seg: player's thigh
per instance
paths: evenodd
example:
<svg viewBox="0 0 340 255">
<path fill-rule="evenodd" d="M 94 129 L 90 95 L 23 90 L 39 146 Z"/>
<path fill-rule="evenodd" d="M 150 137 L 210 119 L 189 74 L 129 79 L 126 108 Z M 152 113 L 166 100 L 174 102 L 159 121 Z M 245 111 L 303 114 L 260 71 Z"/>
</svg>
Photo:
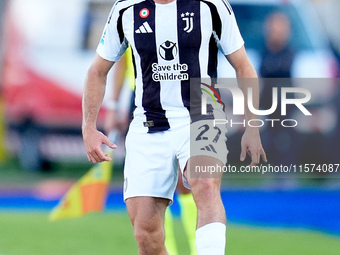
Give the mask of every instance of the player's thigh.
<svg viewBox="0 0 340 255">
<path fill-rule="evenodd" d="M 141 196 L 139 197 L 132 197 L 127 199 L 126 202 L 127 210 L 131 221 L 135 228 L 135 231 L 141 229 L 148 231 L 154 231 L 157 229 L 163 228 L 164 219 L 165 211 L 169 203 L 168 199 L 152 197 L 145 197 Z"/>
<path fill-rule="evenodd" d="M 220 159 L 205 155 L 197 155 L 189 158 L 188 162 L 184 171 L 185 175 L 185 176 L 188 180 L 191 188 L 191 184 L 196 181 L 201 181 L 206 179 L 210 180 L 210 179 L 214 180 L 214 179 L 218 180 L 215 182 L 220 182 L 223 176 L 224 171 L 223 170 L 225 167 L 225 163 L 220 160 Z"/>
</svg>

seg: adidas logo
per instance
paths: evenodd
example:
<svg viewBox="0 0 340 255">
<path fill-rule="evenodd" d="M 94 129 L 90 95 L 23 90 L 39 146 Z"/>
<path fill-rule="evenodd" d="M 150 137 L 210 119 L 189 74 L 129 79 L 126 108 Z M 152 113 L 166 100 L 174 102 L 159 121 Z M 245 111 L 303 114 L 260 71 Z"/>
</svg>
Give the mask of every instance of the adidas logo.
<svg viewBox="0 0 340 255">
<path fill-rule="evenodd" d="M 210 144 L 210 145 L 204 147 L 199 150 L 204 150 L 209 151 L 215 153 L 217 153 L 213 145 Z"/>
<path fill-rule="evenodd" d="M 146 20 L 135 32 L 136 33 L 153 33 L 153 32 L 150 26 Z"/>
</svg>

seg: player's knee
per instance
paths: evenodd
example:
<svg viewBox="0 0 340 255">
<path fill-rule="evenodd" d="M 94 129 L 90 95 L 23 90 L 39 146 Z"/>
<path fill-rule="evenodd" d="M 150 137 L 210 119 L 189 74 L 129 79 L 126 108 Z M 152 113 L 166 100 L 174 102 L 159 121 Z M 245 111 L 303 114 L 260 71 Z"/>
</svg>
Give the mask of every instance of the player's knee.
<svg viewBox="0 0 340 255">
<path fill-rule="evenodd" d="M 135 229 L 134 234 L 136 240 L 138 244 L 138 246 L 143 246 L 141 247 L 148 245 L 149 245 L 149 233 L 146 231 L 142 229 Z"/>
<path fill-rule="evenodd" d="M 197 192 L 200 194 L 205 192 L 203 191 L 215 192 L 219 192 L 221 182 L 219 178 L 191 178 L 189 181 L 190 186 L 193 192 Z"/>
<path fill-rule="evenodd" d="M 161 227 L 156 227 L 151 224 L 143 224 L 138 226 L 138 225 L 134 227 L 134 235 L 139 247 L 149 247 L 149 249 L 153 249 L 157 250 L 158 249 L 164 244 L 164 240 L 165 236 L 164 237 L 164 232 Z"/>
<path fill-rule="evenodd" d="M 220 198 L 220 180 L 216 178 L 195 178 L 191 180 L 190 184 L 193 194 L 197 207 L 203 206 L 207 206 L 210 202 L 213 203 L 218 199 Z"/>
</svg>

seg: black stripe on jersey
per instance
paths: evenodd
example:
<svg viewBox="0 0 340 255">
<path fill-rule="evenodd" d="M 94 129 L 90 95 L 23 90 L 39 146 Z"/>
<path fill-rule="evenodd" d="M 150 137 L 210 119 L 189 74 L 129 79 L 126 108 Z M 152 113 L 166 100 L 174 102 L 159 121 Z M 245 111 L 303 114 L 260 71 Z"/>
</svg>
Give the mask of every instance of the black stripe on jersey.
<svg viewBox="0 0 340 255">
<path fill-rule="evenodd" d="M 150 1 L 144 1 L 134 6 L 134 40 L 136 49 L 141 61 L 141 71 L 143 75 L 142 79 L 143 85 L 142 105 L 144 109 L 147 122 L 148 131 L 149 133 L 167 130 L 171 127 L 170 126 L 165 114 L 165 111 L 162 107 L 160 97 L 160 82 L 157 82 L 152 79 L 152 63 L 158 63 L 157 55 L 157 48 L 155 34 L 155 4 Z M 151 33 L 135 33 L 144 22 L 148 23 L 153 32 Z M 145 18 L 140 17 L 140 11 L 146 7 L 149 11 L 149 15 Z"/>
<path fill-rule="evenodd" d="M 122 19 L 124 11 L 126 11 L 129 7 L 125 8 L 120 11 L 120 13 L 117 23 L 117 30 L 119 35 L 120 43 L 123 43 L 125 35 L 124 37 L 124 35 L 122 21 Z"/>
<path fill-rule="evenodd" d="M 218 48 L 213 34 L 210 39 L 209 48 L 208 73 L 211 78 L 216 78 L 217 76 L 218 53 Z M 212 24 L 214 33 L 215 33 L 219 40 L 221 38 L 222 28 L 222 22 L 216 6 L 210 2 L 206 1 L 201 1 L 207 4 L 210 10 L 211 14 Z"/>
<path fill-rule="evenodd" d="M 208 75 L 212 78 L 216 78 L 217 76 L 218 55 L 218 49 L 214 36 L 212 35 L 210 39 L 209 45 L 209 49 L 208 68 Z"/>
<path fill-rule="evenodd" d="M 217 78 L 218 53 L 218 49 L 215 37 L 212 35 L 210 39 L 209 45 L 209 49 L 208 70 L 208 74 L 212 79 L 213 77 L 212 83 L 213 88 L 215 85 L 216 80 L 213 78 Z M 219 39 L 221 39 L 222 27 L 222 21 L 215 5 L 210 2 L 202 0 L 208 5 L 210 9 L 213 28 L 213 30 L 218 38 Z M 220 94 L 219 90 L 217 88 L 216 91 Z M 223 111 L 224 109 L 224 103 L 223 105 Z M 230 10 L 227 7 L 228 11 Z"/>
<path fill-rule="evenodd" d="M 192 1 L 178 1 L 177 4 L 178 11 L 177 24 L 178 33 L 179 55 L 179 60 L 181 64 L 185 63 L 189 65 L 189 70 L 185 72 L 188 73 L 190 78 L 197 78 L 201 77 L 200 69 L 199 54 L 202 39 L 200 19 L 200 1 Z M 190 80 L 181 81 L 181 90 L 182 100 L 185 107 L 189 110 L 190 106 Z M 186 15 L 188 12 L 193 21 L 193 29 L 188 33 L 184 30 L 187 24 L 187 22 L 183 19 L 182 15 Z"/>
<path fill-rule="evenodd" d="M 131 50 L 132 64 L 133 64 L 134 72 L 134 78 L 136 78 L 137 77 L 136 64 L 134 55 L 132 49 Z M 135 83 L 134 85 L 134 91 L 135 89 Z"/>
<path fill-rule="evenodd" d="M 213 22 L 213 32 L 214 30 L 219 39 L 221 38 L 222 24 L 222 22 L 216 6 L 210 2 L 206 1 L 201 1 L 207 4 L 210 9 L 212 22 Z"/>
</svg>

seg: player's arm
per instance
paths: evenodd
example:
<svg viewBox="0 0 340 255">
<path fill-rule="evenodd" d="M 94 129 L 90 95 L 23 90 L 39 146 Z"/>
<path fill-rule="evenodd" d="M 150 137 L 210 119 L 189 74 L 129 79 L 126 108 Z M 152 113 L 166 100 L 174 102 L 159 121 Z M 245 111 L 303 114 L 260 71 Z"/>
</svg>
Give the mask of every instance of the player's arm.
<svg viewBox="0 0 340 255">
<path fill-rule="evenodd" d="M 83 138 L 87 154 L 88 160 L 94 163 L 105 161 L 110 161 L 111 158 L 104 154 L 101 148 L 101 144 L 105 144 L 114 149 L 116 146 L 103 134 L 97 130 L 96 124 L 99 111 L 104 97 L 106 85 L 107 75 L 109 71 L 114 63 L 106 60 L 101 57 L 97 54 L 87 74 L 83 96 L 82 109 L 83 107 L 83 115 L 82 130 Z"/>
<path fill-rule="evenodd" d="M 117 104 L 125 79 L 125 75 L 127 67 L 127 61 L 126 54 L 124 54 L 118 62 L 116 62 L 113 68 L 113 91 L 112 96 L 108 102 L 108 104 L 106 108 L 107 110 L 104 126 L 104 129 L 107 135 L 109 132 L 117 128 Z"/>
<path fill-rule="evenodd" d="M 238 81 L 239 86 L 245 96 L 245 112 L 246 122 L 251 119 L 257 119 L 257 116 L 251 112 L 248 108 L 247 102 L 248 88 L 252 88 L 253 93 L 252 94 L 254 107 L 258 110 L 259 104 L 259 86 L 257 76 L 257 74 L 246 53 L 244 46 L 243 45 L 240 49 L 231 54 L 226 56 L 228 60 L 235 70 Z M 265 153 L 262 146 L 260 137 L 259 128 L 255 127 L 251 127 L 247 126 L 241 142 L 241 151 L 240 160 L 244 161 L 247 153 L 250 155 L 252 160 L 250 166 L 257 165 L 260 161 L 260 156 L 265 162 L 267 161 Z"/>
</svg>

